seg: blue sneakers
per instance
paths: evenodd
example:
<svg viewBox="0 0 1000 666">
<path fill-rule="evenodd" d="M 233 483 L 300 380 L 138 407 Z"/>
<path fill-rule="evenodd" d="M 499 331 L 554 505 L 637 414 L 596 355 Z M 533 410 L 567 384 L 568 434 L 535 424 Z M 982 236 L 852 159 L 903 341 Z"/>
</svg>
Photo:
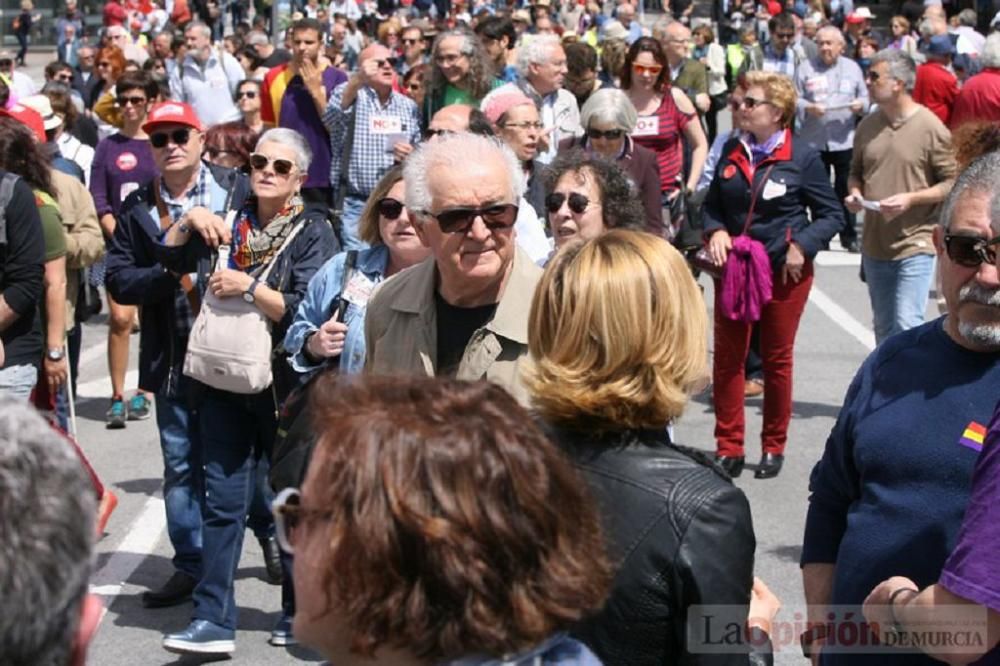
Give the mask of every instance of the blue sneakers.
<svg viewBox="0 0 1000 666">
<path fill-rule="evenodd" d="M 126 406 L 122 398 L 118 397 L 112 399 L 111 405 L 106 414 L 106 429 L 120 429 L 125 428 L 128 415 Z"/>
<path fill-rule="evenodd" d="M 151 415 L 150 409 L 151 403 L 144 393 L 138 393 L 128 402 L 128 420 L 133 421 L 148 419 Z"/>
<path fill-rule="evenodd" d="M 294 638 L 293 631 L 293 616 L 287 614 L 283 612 L 279 620 L 272 630 L 269 642 L 272 646 L 279 647 L 284 647 L 297 645 L 298 641 Z"/>
<path fill-rule="evenodd" d="M 184 631 L 166 635 L 163 640 L 163 646 L 167 651 L 180 654 L 228 655 L 235 651 L 235 631 L 227 629 L 205 620 L 194 620 Z"/>
</svg>

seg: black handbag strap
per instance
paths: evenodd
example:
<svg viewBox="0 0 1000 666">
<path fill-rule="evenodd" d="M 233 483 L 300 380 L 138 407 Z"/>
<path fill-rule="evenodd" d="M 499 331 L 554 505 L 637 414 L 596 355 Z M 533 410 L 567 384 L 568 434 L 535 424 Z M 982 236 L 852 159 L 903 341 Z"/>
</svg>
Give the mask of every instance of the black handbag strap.
<svg viewBox="0 0 1000 666">
<path fill-rule="evenodd" d="M 334 211 L 339 214 L 343 209 L 343 203 L 345 198 L 348 185 L 348 176 L 350 161 L 353 145 L 357 114 L 357 108 L 361 101 L 361 90 L 358 90 L 353 104 L 345 134 L 344 141 L 343 152 L 341 158 L 337 192 L 335 197 L 334 206 Z"/>
<path fill-rule="evenodd" d="M 748 231 L 752 221 L 752 217 L 758 197 L 764 187 L 765 187 L 770 174 L 774 165 L 772 162 L 768 167 L 758 188 L 753 188 L 753 182 L 750 183 L 752 192 L 752 197 L 743 229 L 740 235 L 745 235 Z"/>
<path fill-rule="evenodd" d="M 341 286 L 340 295 L 337 301 L 335 313 L 336 321 L 343 323 L 345 318 L 348 305 L 348 301 L 344 298 L 344 293 L 348 285 L 351 278 L 356 270 L 357 259 L 359 252 L 358 250 L 349 250 L 345 259 L 345 265 L 343 278 Z"/>
</svg>

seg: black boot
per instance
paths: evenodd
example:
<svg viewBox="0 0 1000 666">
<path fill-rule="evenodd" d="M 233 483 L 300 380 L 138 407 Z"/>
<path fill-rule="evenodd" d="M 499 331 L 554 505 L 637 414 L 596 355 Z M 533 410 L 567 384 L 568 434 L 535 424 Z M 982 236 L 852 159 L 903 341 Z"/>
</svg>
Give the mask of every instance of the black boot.
<svg viewBox="0 0 1000 666">
<path fill-rule="evenodd" d="M 740 476 L 744 468 L 745 458 L 742 456 L 738 457 L 717 455 L 715 459 L 716 464 L 720 466 L 732 478 L 736 478 Z"/>
<path fill-rule="evenodd" d="M 281 564 L 281 552 L 275 536 L 259 539 L 263 554 L 268 582 L 275 585 L 280 585 L 283 578 L 283 574 Z"/>
<path fill-rule="evenodd" d="M 772 453 L 764 453 L 754 475 L 756 479 L 767 479 L 776 477 L 779 474 L 783 464 L 784 455 Z"/>
</svg>

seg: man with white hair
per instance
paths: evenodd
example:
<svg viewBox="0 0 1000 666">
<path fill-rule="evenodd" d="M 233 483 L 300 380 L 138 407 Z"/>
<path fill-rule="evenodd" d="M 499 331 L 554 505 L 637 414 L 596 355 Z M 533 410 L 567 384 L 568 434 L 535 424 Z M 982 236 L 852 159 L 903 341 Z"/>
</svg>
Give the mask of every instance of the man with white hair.
<svg viewBox="0 0 1000 666">
<path fill-rule="evenodd" d="M 117 47 L 122 50 L 126 60 L 132 60 L 141 66 L 149 57 L 148 52 L 143 48 L 137 45 L 129 33 L 124 26 L 119 25 L 107 27 L 106 32 L 112 45 Z"/>
<path fill-rule="evenodd" d="M 627 32 L 626 42 L 630 45 L 643 36 L 643 30 L 640 22 L 635 19 L 636 7 L 627 0 L 622 0 L 619 4 L 615 13 L 615 17 Z"/>
<path fill-rule="evenodd" d="M 513 151 L 494 139 L 463 133 L 439 136 L 435 141 L 424 143 L 411 154 L 404 165 L 405 202 L 420 241 L 431 250 L 432 257 L 379 285 L 368 303 L 365 325 L 366 371 L 381 374 L 415 374 L 497 382 L 525 405 L 529 399 L 520 376 L 528 360 L 527 339 L 529 305 L 542 271 L 516 246 L 514 226 L 523 189 L 522 169 Z"/>
<path fill-rule="evenodd" d="M 196 112 L 203 125 L 208 126 L 240 119 L 241 113 L 233 100 L 237 85 L 246 77 L 242 67 L 234 57 L 220 48 L 213 47 L 211 28 L 202 22 L 195 21 L 188 24 L 184 31 L 187 53 L 183 62 L 176 67 L 170 77 L 170 87 L 174 98 L 190 105 Z"/>
<path fill-rule="evenodd" d="M 536 36 L 519 48 L 517 65 L 518 73 L 517 81 L 497 88 L 482 100 L 480 108 L 486 110 L 493 96 L 506 94 L 519 89 L 535 101 L 538 107 L 544 129 L 541 142 L 548 145 L 540 149 L 536 160 L 546 165 L 555 157 L 559 141 L 568 137 L 582 135 L 579 110 L 576 99 L 572 93 L 562 88 L 567 69 L 566 55 L 557 35 Z"/>
<path fill-rule="evenodd" d="M 93 487 L 72 447 L 29 405 L 3 397 L 0 402 L 0 534 L 5 536 L 0 542 L 0 651 L 4 664 L 50 664 L 62 666 L 84 666 L 87 647 L 98 626 L 103 610 L 100 599 L 88 592 L 92 561 L 96 510 Z"/>
<path fill-rule="evenodd" d="M 985 121 L 996 122 L 1000 121 L 1000 33 L 993 33 L 986 39 L 980 59 L 983 68 L 981 72 L 971 77 L 963 84 L 955 101 L 950 121 L 950 127 L 954 130 L 967 121 Z"/>
<path fill-rule="evenodd" d="M 897 335 L 876 348 L 855 376 L 821 459 L 812 472 L 801 564 L 810 625 L 802 642 L 816 651 L 859 628 L 861 605 L 871 590 L 890 575 L 905 576 L 916 589 L 940 582 L 959 595 L 980 603 L 990 588 L 981 586 L 971 593 L 963 578 L 996 562 L 995 557 L 947 560 L 959 538 L 959 528 L 969 503 L 972 476 L 997 399 L 996 386 L 1000 379 L 1000 279 L 996 262 L 996 246 L 989 243 L 999 231 L 996 182 L 1000 182 L 1000 157 L 995 153 L 976 161 L 959 177 L 932 232 L 932 244 L 938 255 L 946 315 Z M 913 652 L 880 647 L 878 654 L 857 654 L 873 650 L 871 640 L 859 640 L 854 649 L 842 643 L 822 655 L 822 666 L 929 666 L 940 662 Z M 967 649 L 964 655 L 935 655 L 952 663 L 968 663 L 977 656 Z M 913 594 L 893 600 L 897 610 L 911 605 Z M 927 619 L 912 637 L 928 636 Z M 845 632 L 839 630 L 840 621 L 854 625 Z M 977 663 L 996 663 L 996 653 Z M 991 648 L 965 641 L 965 648 Z M 835 614 L 832 620 L 826 615 L 829 606 Z M 995 576 L 982 584 L 996 585 Z"/>
<path fill-rule="evenodd" d="M 913 60 L 902 51 L 887 49 L 875 54 L 867 75 L 872 99 L 880 108 L 860 122 L 856 133 L 849 183 L 850 196 L 844 202 L 853 214 L 864 210 L 865 220 L 862 247 L 862 262 L 872 306 L 876 342 L 880 343 L 890 336 L 920 325 L 923 321 L 930 286 L 934 271 L 934 245 L 931 237 L 937 218 L 937 205 L 950 191 L 956 169 L 949 131 L 935 114 L 912 99 L 916 76 Z"/>
<path fill-rule="evenodd" d="M 854 141 L 855 126 L 858 118 L 867 112 L 869 106 L 868 93 L 862 71 L 858 64 L 843 55 L 845 40 L 840 30 L 832 26 L 825 26 L 817 32 L 816 39 L 819 55 L 817 59 L 801 61 L 794 78 L 797 93 L 798 139 L 819 152 L 826 168 L 833 171 L 835 193 L 843 201 L 847 194 L 847 183 Z M 841 245 L 853 253 L 859 251 L 854 215 L 845 209 L 845 224 L 840 233 Z"/>
</svg>

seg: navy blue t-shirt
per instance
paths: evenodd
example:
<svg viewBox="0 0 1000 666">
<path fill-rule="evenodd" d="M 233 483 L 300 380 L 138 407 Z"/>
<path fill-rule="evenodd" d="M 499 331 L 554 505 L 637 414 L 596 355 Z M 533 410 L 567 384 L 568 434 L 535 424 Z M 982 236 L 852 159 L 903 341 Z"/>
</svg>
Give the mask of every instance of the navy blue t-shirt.
<svg viewBox="0 0 1000 666">
<path fill-rule="evenodd" d="M 977 430 L 990 422 L 1000 386 L 1000 353 L 975 353 L 956 344 L 943 329 L 942 318 L 889 338 L 870 355 L 854 378 L 823 455 L 811 474 L 809 505 L 801 563 L 837 563 L 831 604 L 859 606 L 876 584 L 894 575 L 906 576 L 923 588 L 937 582 L 947 557 L 956 544 L 958 532 L 969 500 L 972 473 L 978 453 L 967 445 L 968 429 Z M 889 655 L 824 654 L 823 664 L 863 665 L 867 663 L 911 665 L 941 663 L 919 654 Z"/>
</svg>

